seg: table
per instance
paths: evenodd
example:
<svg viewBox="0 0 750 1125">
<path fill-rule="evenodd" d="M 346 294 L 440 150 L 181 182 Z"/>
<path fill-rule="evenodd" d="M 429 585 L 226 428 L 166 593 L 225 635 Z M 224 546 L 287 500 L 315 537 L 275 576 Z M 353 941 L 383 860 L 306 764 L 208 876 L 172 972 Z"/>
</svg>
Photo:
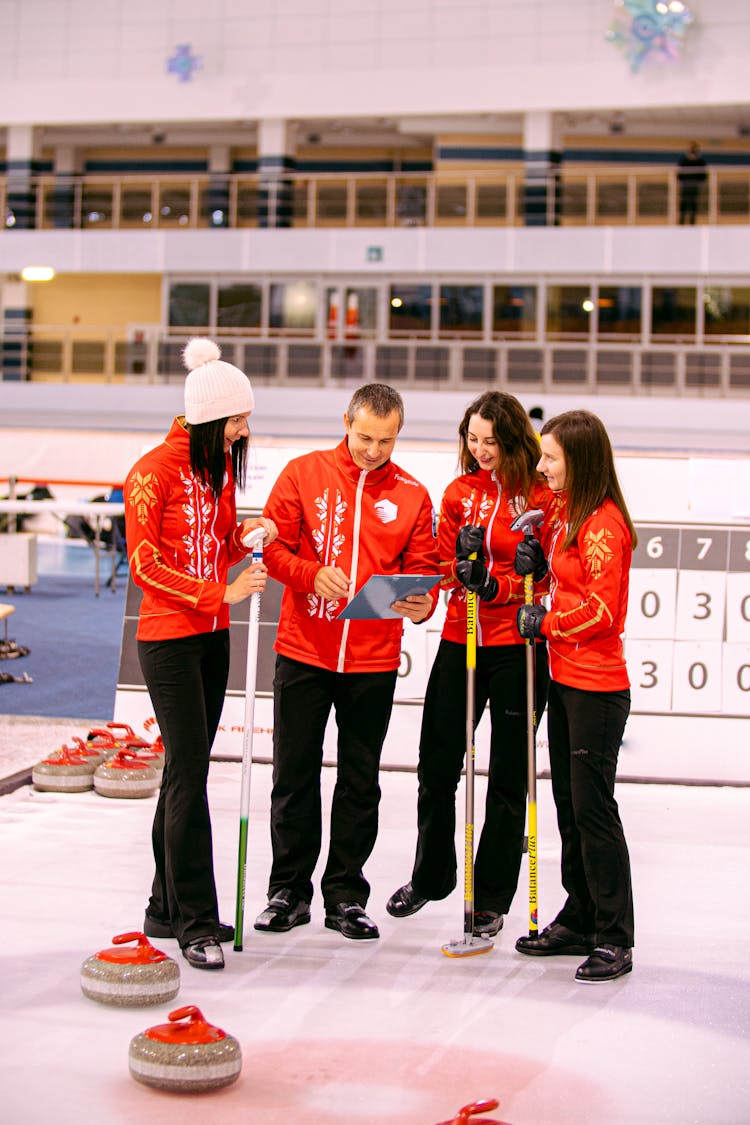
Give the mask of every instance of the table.
<svg viewBox="0 0 750 1125">
<path fill-rule="evenodd" d="M 34 500 L 28 499 L 0 500 L 0 513 L 32 516 L 46 512 L 55 514 L 63 518 L 72 515 L 82 516 L 90 520 L 94 528 L 95 536 L 93 544 L 95 559 L 95 593 L 98 597 L 100 590 L 100 564 L 102 519 L 124 515 L 124 502 L 98 502 L 86 501 L 72 502 L 54 499 Z M 112 572 L 108 583 L 114 592 L 116 583 L 117 552 L 112 548 Z M 4 534 L 16 534 L 12 530 Z"/>
</svg>

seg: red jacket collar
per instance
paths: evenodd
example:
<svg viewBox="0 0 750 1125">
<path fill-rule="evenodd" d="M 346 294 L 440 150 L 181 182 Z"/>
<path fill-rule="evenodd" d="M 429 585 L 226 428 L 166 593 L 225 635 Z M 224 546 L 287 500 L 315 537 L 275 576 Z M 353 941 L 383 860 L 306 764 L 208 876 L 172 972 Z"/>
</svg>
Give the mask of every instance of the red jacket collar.
<svg viewBox="0 0 750 1125">
<path fill-rule="evenodd" d="M 337 467 L 353 481 L 358 481 L 363 473 L 367 475 L 366 485 L 377 484 L 386 479 L 391 468 L 391 460 L 387 460 L 385 464 L 374 470 L 362 470 L 353 460 L 348 445 L 348 440 L 346 436 L 334 450 Z"/>
</svg>

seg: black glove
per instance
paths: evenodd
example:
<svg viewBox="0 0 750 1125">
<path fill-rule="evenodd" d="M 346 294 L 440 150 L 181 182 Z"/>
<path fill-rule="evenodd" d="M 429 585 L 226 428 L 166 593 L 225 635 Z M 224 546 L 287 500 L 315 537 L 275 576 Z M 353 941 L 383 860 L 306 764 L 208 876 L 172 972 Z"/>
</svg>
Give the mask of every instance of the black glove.
<svg viewBox="0 0 750 1125">
<path fill-rule="evenodd" d="M 543 620 L 547 612 L 544 606 L 535 604 L 536 605 L 525 605 L 520 607 L 517 613 L 517 625 L 520 635 L 526 639 L 531 639 L 542 636 L 541 628 Z"/>
<path fill-rule="evenodd" d="M 530 537 L 524 539 L 517 544 L 514 562 L 514 568 L 517 574 L 521 576 L 532 574 L 535 582 L 541 581 L 547 573 L 548 565 L 544 553 L 538 540 Z"/>
<path fill-rule="evenodd" d="M 491 601 L 497 596 L 498 590 L 497 578 L 493 577 L 484 564 L 478 560 L 461 560 L 456 563 L 456 575 L 466 589 L 476 593 L 481 599 Z"/>
<path fill-rule="evenodd" d="M 456 541 L 456 559 L 460 561 L 469 559 L 472 554 L 476 553 L 477 559 L 481 562 L 485 562 L 484 550 L 483 550 L 486 528 L 482 526 L 466 525 L 460 529 Z"/>
</svg>

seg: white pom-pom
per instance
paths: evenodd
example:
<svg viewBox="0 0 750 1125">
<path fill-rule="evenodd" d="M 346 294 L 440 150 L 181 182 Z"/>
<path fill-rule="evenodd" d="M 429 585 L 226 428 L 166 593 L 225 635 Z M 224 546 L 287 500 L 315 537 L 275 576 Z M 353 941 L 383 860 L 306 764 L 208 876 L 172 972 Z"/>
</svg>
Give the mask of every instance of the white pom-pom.
<svg viewBox="0 0 750 1125">
<path fill-rule="evenodd" d="M 209 362 L 218 360 L 222 353 L 215 342 L 207 338 L 197 337 L 190 340 L 183 351 L 183 358 L 186 368 L 191 371 Z"/>
</svg>

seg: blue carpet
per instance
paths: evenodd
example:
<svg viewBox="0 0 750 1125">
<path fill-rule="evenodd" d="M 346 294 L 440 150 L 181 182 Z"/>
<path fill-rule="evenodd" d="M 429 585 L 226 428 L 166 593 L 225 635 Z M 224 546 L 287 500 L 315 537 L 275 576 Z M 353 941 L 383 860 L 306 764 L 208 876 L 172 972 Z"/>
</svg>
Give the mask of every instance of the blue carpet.
<svg viewBox="0 0 750 1125">
<path fill-rule="evenodd" d="M 103 582 L 98 598 L 94 591 L 94 561 L 92 552 L 71 547 L 62 552 L 57 545 L 49 551 L 39 542 L 39 580 L 30 590 L 9 594 L 0 589 L 0 601 L 14 605 L 16 611 L 8 620 L 8 636 L 30 650 L 29 656 L 0 660 L 0 671 L 18 676 L 25 672 L 32 676 L 32 684 L 0 684 L 0 712 L 10 715 L 105 721 L 113 719 L 125 603 L 126 575 L 120 575 L 114 592 Z M 109 572 L 109 562 L 103 559 L 102 575 L 105 580 Z"/>
</svg>

